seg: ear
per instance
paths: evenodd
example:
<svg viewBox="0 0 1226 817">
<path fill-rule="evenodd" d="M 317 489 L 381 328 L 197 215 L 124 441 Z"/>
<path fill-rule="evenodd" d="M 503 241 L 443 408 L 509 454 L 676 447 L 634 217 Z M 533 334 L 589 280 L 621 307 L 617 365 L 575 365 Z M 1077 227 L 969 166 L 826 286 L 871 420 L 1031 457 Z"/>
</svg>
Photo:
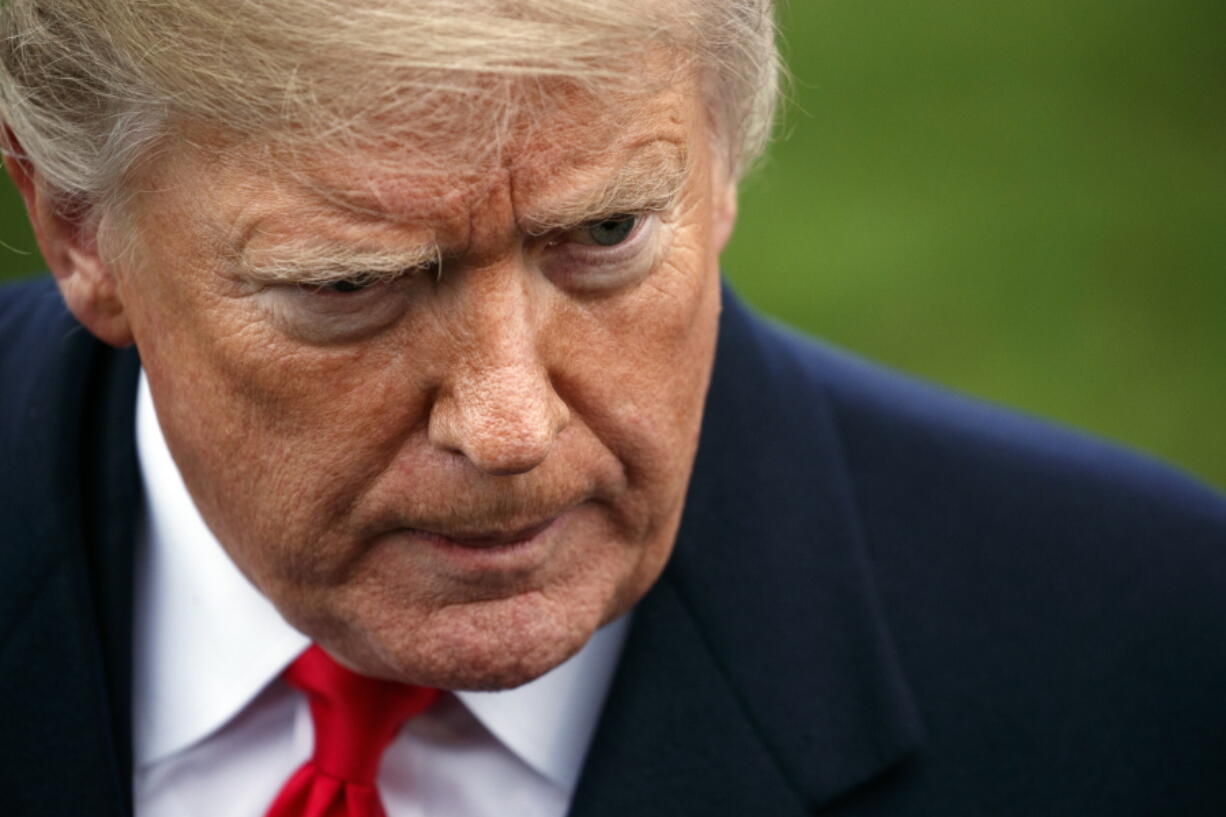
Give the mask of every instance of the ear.
<svg viewBox="0 0 1226 817">
<path fill-rule="evenodd" d="M 90 332 L 103 341 L 114 346 L 126 346 L 132 344 L 132 336 L 113 273 L 98 254 L 97 228 L 83 209 L 74 209 L 55 197 L 37 169 L 24 154 L 12 133 L 6 129 L 4 159 L 5 167 L 22 197 L 40 250 L 54 277 L 70 311 Z"/>
<path fill-rule="evenodd" d="M 737 194 L 738 190 L 737 181 L 729 170 L 728 159 L 723 150 L 721 143 L 713 140 L 711 148 L 712 161 L 709 173 L 711 202 L 711 239 L 717 255 L 722 254 L 733 232 L 738 212 Z"/>
<path fill-rule="evenodd" d="M 724 174 L 718 173 L 714 182 L 712 216 L 712 236 L 717 252 L 722 253 L 732 234 L 738 212 L 736 183 L 727 179 Z"/>
</svg>

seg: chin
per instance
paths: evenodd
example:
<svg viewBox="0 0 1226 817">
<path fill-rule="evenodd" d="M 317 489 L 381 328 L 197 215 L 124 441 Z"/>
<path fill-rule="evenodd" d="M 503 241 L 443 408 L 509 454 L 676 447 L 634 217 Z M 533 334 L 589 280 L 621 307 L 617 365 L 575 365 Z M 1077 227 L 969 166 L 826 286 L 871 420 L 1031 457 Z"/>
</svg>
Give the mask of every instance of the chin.
<svg viewBox="0 0 1226 817">
<path fill-rule="evenodd" d="M 608 618 L 603 605 L 585 604 L 575 598 L 556 598 L 538 590 L 507 598 L 447 605 L 422 616 L 361 621 L 331 632 L 337 636 L 317 639 L 340 659 L 363 673 L 402 682 L 451 690 L 493 691 L 513 688 L 537 679 L 573 656 Z"/>
</svg>

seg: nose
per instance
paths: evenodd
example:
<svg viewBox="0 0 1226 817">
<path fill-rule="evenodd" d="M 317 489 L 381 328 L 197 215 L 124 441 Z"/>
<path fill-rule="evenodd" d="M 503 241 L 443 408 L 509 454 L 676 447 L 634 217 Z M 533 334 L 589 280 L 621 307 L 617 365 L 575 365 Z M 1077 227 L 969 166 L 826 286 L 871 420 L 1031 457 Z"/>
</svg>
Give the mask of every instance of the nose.
<svg viewBox="0 0 1226 817">
<path fill-rule="evenodd" d="M 455 350 L 449 357 L 449 370 L 431 408 L 427 433 L 433 446 L 458 454 L 484 473 L 499 476 L 519 474 L 533 470 L 547 458 L 557 439 L 571 419 L 567 403 L 557 394 L 540 350 L 540 331 L 533 320 L 530 293 L 517 286 L 485 289 L 460 299 L 449 332 Z"/>
</svg>

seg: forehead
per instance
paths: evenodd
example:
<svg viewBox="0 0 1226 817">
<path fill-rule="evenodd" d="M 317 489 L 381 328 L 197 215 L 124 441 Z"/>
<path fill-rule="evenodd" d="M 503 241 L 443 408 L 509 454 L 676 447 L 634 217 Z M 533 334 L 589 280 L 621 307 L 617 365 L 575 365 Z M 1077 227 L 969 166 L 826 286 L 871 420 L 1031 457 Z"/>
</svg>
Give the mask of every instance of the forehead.
<svg viewBox="0 0 1226 817">
<path fill-rule="evenodd" d="M 647 180 L 686 165 L 693 139 L 703 127 L 697 99 L 685 89 L 670 89 L 637 97 L 620 97 L 610 102 L 577 97 L 544 112 L 527 112 L 500 136 L 477 111 L 461 133 L 434 134 L 374 150 L 325 155 L 322 160 L 310 161 L 293 177 L 298 184 L 344 208 L 391 218 L 419 219 L 459 205 L 472 209 L 491 197 L 505 196 L 518 212 L 527 213 L 574 190 L 622 175 L 626 181 Z"/>
<path fill-rule="evenodd" d="M 345 149 L 325 145 L 278 152 L 265 146 L 247 145 L 225 152 L 223 162 L 189 161 L 177 184 L 214 239 L 238 252 L 265 244 L 284 248 L 307 241 L 361 241 L 377 246 L 408 241 L 436 246 L 445 251 L 464 251 L 483 241 L 505 240 L 513 234 L 542 232 L 612 212 L 658 204 L 685 184 L 698 153 L 710 149 L 707 121 L 701 101 L 689 83 L 609 101 L 578 95 L 542 113 L 525 114 L 496 146 L 481 139 L 492 132 L 484 112 L 474 111 L 468 133 L 430 133 L 417 140 Z"/>
</svg>

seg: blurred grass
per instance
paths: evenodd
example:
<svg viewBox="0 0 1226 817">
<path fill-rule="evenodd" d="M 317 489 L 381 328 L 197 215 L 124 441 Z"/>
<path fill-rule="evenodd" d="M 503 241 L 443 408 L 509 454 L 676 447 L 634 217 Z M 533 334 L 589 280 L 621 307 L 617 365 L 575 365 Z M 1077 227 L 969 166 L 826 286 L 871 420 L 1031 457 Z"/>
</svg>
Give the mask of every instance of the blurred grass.
<svg viewBox="0 0 1226 817">
<path fill-rule="evenodd" d="M 797 326 L 886 363 L 984 397 L 1094 431 L 1159 455 L 1226 488 L 1226 275 L 1226 3 L 1217 0 L 1044 0 L 1007 4 L 951 0 L 792 0 L 780 14 L 794 78 L 791 110 L 763 169 L 743 187 L 740 224 L 724 262 L 729 275 L 751 302 Z M 0 197 L 0 240 L 26 251 L 33 246 L 15 197 L 7 186 Z M 0 278 L 41 270 L 38 257 L 1 251 Z"/>
<path fill-rule="evenodd" d="M 1111 437 L 1165 458 L 1226 487 L 1226 4 L 1219 0 L 1042 0 L 1005 4 L 950 0 L 792 0 L 781 17 L 794 79 L 792 110 L 765 166 L 743 189 L 740 225 L 724 261 L 730 276 L 754 304 L 796 326 L 907 371 Z"/>
</svg>

